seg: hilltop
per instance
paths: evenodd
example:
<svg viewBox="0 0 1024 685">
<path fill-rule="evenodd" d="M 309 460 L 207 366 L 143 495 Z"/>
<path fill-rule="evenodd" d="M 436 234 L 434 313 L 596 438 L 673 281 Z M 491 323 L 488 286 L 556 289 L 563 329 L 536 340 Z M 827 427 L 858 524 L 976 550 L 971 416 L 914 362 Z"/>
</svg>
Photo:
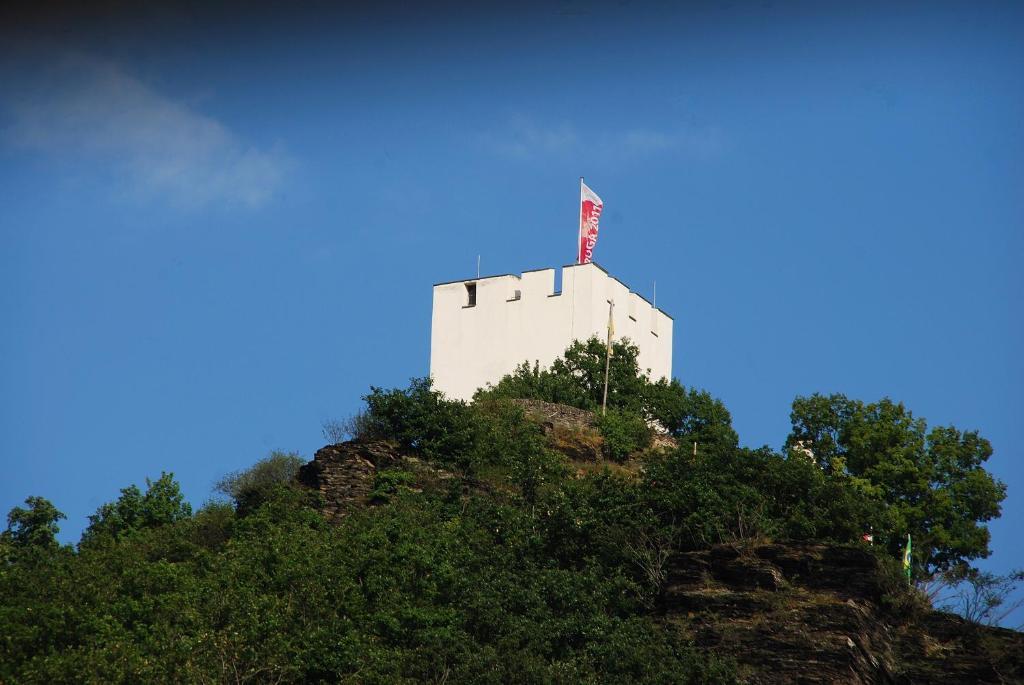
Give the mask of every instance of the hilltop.
<svg viewBox="0 0 1024 685">
<path fill-rule="evenodd" d="M 989 553 L 986 522 L 999 515 L 1006 488 L 983 469 L 992 447 L 975 431 L 929 426 L 901 404 L 885 399 L 867 404 L 838 395 L 795 399 L 792 430 L 782 450 L 741 447 L 727 408 L 709 393 L 665 379 L 652 381 L 636 367 L 636 349 L 615 343 L 607 411 L 601 411 L 605 345 L 595 340 L 573 344 L 548 370 L 526 364 L 466 402 L 449 399 L 421 378 L 400 389 L 371 388 L 359 415 L 324 427 L 329 442 L 310 460 L 277 452 L 216 484 L 221 497 L 192 512 L 172 474 L 122 489 L 119 499 L 99 506 L 77 547 L 57 545 L 58 508 L 39 496 L 12 510 L 0 541 L 0 682 L 158 682 L 553 683 L 1015 682 L 1024 679 L 1022 633 L 979 625 L 990 615 L 974 612 L 974 623 L 935 611 L 914 583 L 978 577 L 971 563 Z M 908 532 L 915 544 L 906 567 L 901 561 Z"/>
<path fill-rule="evenodd" d="M 660 629 L 682 635 L 702 652 L 731 663 L 733 676 L 747 683 L 1008 683 L 1024 681 L 1024 633 L 971 623 L 958 616 L 930 609 L 915 596 L 869 546 L 802 542 L 741 540 L 690 551 L 666 550 L 659 571 L 659 594 L 647 611 Z M 458 477 L 402 452 L 390 441 L 352 441 L 324 446 L 299 472 L 298 480 L 320 494 L 324 517 L 335 522 L 363 508 L 382 505 L 380 474 L 404 473 L 403 486 L 413 492 L 450 487 Z M 542 429 L 549 447 L 565 456 L 577 476 L 584 477 L 610 465 L 601 463 L 603 439 L 597 428 L 597 415 L 586 410 L 534 400 L 516 400 L 528 418 Z M 639 459 L 613 465 L 619 474 L 635 474 Z M 460 487 L 494 493 L 494 489 L 476 481 Z M 671 449 L 676 445 L 665 435 L 653 449 Z"/>
</svg>

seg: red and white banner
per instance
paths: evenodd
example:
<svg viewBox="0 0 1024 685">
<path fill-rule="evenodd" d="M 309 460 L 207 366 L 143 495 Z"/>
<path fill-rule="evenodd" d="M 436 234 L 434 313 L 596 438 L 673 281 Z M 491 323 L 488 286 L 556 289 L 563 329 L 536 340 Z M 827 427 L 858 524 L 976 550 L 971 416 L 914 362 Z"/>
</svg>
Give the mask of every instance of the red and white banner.
<svg viewBox="0 0 1024 685">
<path fill-rule="evenodd" d="M 581 200 L 578 263 L 584 264 L 592 262 L 594 248 L 598 240 L 599 220 L 603 207 L 603 201 L 587 186 L 581 181 Z"/>
</svg>

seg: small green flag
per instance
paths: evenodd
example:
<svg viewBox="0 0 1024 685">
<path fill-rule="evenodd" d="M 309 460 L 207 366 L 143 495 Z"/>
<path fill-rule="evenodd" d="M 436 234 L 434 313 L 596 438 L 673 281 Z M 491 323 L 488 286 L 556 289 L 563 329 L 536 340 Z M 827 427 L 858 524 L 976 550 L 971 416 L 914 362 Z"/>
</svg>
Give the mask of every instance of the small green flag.
<svg viewBox="0 0 1024 685">
<path fill-rule="evenodd" d="M 903 556 L 903 569 L 909 582 L 911 579 L 911 564 L 912 546 L 910 533 L 907 533 L 907 540 Z"/>
</svg>

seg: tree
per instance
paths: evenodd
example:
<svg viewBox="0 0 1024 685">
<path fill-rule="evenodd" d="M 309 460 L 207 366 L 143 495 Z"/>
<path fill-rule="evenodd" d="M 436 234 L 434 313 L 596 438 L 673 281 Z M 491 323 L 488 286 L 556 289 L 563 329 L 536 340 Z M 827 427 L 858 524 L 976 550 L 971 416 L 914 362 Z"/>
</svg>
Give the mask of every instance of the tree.
<svg viewBox="0 0 1024 685">
<path fill-rule="evenodd" d="M 723 403 L 706 391 L 693 388 L 687 389 L 677 380 L 660 379 L 652 382 L 646 372 L 640 369 L 638 361 L 639 349 L 627 340 L 613 342 L 609 371 L 608 407 L 658 424 L 683 443 L 720 444 L 735 447 L 739 439 L 731 425 L 731 416 Z M 593 411 L 601 407 L 603 398 L 606 344 L 595 336 L 586 341 L 574 341 L 563 355 L 552 362 L 550 369 L 542 369 L 536 363 L 532 366 L 525 362 L 500 380 L 497 385 L 478 390 L 474 397 L 475 402 L 497 398 L 533 399 L 573 406 Z"/>
<path fill-rule="evenodd" d="M 969 573 L 966 578 L 952 585 L 955 589 L 955 593 L 941 601 L 942 608 L 956 612 L 972 623 L 991 626 L 998 625 L 1024 605 L 1024 597 L 1013 598 L 1013 594 L 1024 580 L 1024 570 L 1014 570 L 1005 576 L 986 572 Z"/>
<path fill-rule="evenodd" d="M 574 341 L 560 358 L 556 358 L 551 367 L 551 374 L 575 379 L 589 410 L 603 406 L 607 343 L 591 336 L 586 342 Z M 608 407 L 640 413 L 643 409 L 644 389 L 648 381 L 647 375 L 640 370 L 638 363 L 639 349 L 627 340 L 613 341 L 611 358 L 608 362 Z"/>
<path fill-rule="evenodd" d="M 186 502 L 178 484 L 171 473 L 163 473 L 155 482 L 146 478 L 147 490 L 143 494 L 135 484 L 122 489 L 118 500 L 101 505 L 94 514 L 89 516 L 90 524 L 82 535 L 82 544 L 89 544 L 101 538 L 116 538 L 133 530 L 163 526 L 192 517 L 191 505 Z"/>
<path fill-rule="evenodd" d="M 470 468 L 474 441 L 474 424 L 472 411 L 464 401 L 447 399 L 443 393 L 433 389 L 431 378 L 412 378 L 408 389 L 385 390 L 372 386 L 370 394 L 364 397 L 368 407 L 361 421 L 362 437 L 397 441 L 403 449 L 465 469 Z"/>
<path fill-rule="evenodd" d="M 552 482 L 556 482 L 566 474 L 565 458 L 548 449 L 540 425 L 527 419 L 522 408 L 505 400 L 479 401 L 474 406 L 476 422 L 475 443 L 473 462 L 476 469 L 486 465 L 500 465 L 508 470 L 511 481 L 518 486 L 523 497 L 529 502 L 535 501 L 540 490 Z"/>
<path fill-rule="evenodd" d="M 221 478 L 214 486 L 215 491 L 227 496 L 233 500 L 239 513 L 244 515 L 254 510 L 271 496 L 279 488 L 291 486 L 304 460 L 296 453 L 273 451 L 266 457 L 247 469 L 230 473 Z"/>
<path fill-rule="evenodd" d="M 592 337 L 586 341 L 574 341 L 561 357 L 556 358 L 549 369 L 541 369 L 538 364 L 523 363 L 511 374 L 505 376 L 495 385 L 478 391 L 474 399 L 493 397 L 535 399 L 593 410 L 602 407 L 607 349 L 605 341 Z M 608 407 L 641 413 L 644 405 L 644 390 L 649 381 L 638 365 L 638 348 L 627 340 L 613 342 L 609 366 Z"/>
<path fill-rule="evenodd" d="M 605 457 L 622 463 L 633 454 L 648 447 L 651 443 L 652 431 L 643 418 L 636 414 L 615 409 L 611 409 L 604 415 L 597 415 L 596 424 L 603 439 L 602 451 Z"/>
<path fill-rule="evenodd" d="M 27 508 L 13 507 L 7 515 L 8 526 L 2 537 L 9 544 L 16 549 L 53 549 L 57 547 L 56 535 L 59 531 L 58 521 L 67 517 L 61 512 L 47 499 L 37 496 L 30 496 L 25 501 Z"/>
<path fill-rule="evenodd" d="M 655 420 L 685 445 L 695 442 L 702 444 L 717 444 L 734 447 L 738 444 L 738 437 L 731 424 L 731 415 L 723 403 L 705 390 L 683 387 L 677 379 L 660 379 L 645 389 L 645 407 L 650 418 Z"/>
<path fill-rule="evenodd" d="M 917 418 L 901 404 L 885 399 L 868 405 L 838 394 L 827 396 L 797 397 L 790 415 L 793 427 L 785 446 L 808 448 L 824 472 L 849 477 L 851 486 L 881 498 L 886 506 L 882 530 L 876 530 L 876 540 L 887 544 L 893 555 L 899 552 L 908 532 L 913 536 L 915 577 L 928 579 L 939 573 L 968 568 L 971 560 L 988 556 L 989 531 L 984 523 L 1000 515 L 1000 504 L 1006 496 L 1006 487 L 982 467 L 992 453 L 991 444 L 976 431 L 963 431 L 951 426 L 927 430 L 925 419 Z"/>
</svg>

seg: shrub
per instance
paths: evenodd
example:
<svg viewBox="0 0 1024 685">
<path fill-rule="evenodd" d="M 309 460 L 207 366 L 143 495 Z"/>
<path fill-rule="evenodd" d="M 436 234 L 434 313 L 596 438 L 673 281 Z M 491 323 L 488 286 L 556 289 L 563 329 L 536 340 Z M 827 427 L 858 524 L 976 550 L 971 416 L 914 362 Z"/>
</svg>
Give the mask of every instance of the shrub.
<svg viewBox="0 0 1024 685">
<path fill-rule="evenodd" d="M 215 491 L 225 495 L 233 500 L 239 513 L 243 515 L 252 511 L 272 496 L 276 489 L 291 487 L 298 472 L 304 461 L 297 453 L 288 453 L 274 450 L 270 455 L 247 469 L 230 473 L 221 478 L 214 486 Z"/>
<path fill-rule="evenodd" d="M 597 425 L 604 441 L 602 449 L 605 457 L 620 462 L 624 461 L 632 454 L 644 449 L 650 445 L 652 436 L 652 431 L 643 419 L 638 414 L 612 409 L 605 414 L 597 416 Z"/>
<path fill-rule="evenodd" d="M 474 399 L 493 397 L 535 399 L 593 410 L 602 406 L 607 348 L 605 342 L 593 337 L 586 341 L 574 341 L 560 358 L 556 358 L 549 369 L 541 369 L 536 363 L 531 367 L 526 361 L 494 385 L 478 391 Z M 649 382 L 646 375 L 637 366 L 638 348 L 627 341 L 613 342 L 609 368 L 608 407 L 630 410 L 639 413 L 643 411 L 644 389 Z"/>
<path fill-rule="evenodd" d="M 90 524 L 83 533 L 82 544 L 87 544 L 102 538 L 116 538 L 128 532 L 145 528 L 154 528 L 171 524 L 190 518 L 192 514 L 191 505 L 186 502 L 178 484 L 173 477 L 173 473 L 162 473 L 160 478 L 154 481 L 146 479 L 147 489 L 144 494 L 135 484 L 122 489 L 118 500 L 103 504 L 95 514 L 89 516 Z"/>
<path fill-rule="evenodd" d="M 394 495 L 400 492 L 409 490 L 415 481 L 415 475 L 407 471 L 391 469 L 385 469 L 377 472 L 374 479 L 373 488 L 369 495 L 371 500 L 378 503 L 385 503 Z"/>
<path fill-rule="evenodd" d="M 196 513 L 193 518 L 192 535 L 193 542 L 201 547 L 212 550 L 220 550 L 230 537 L 235 519 L 235 511 L 231 504 L 223 501 L 211 500 L 205 503 Z"/>
<path fill-rule="evenodd" d="M 367 416 L 364 412 L 360 411 L 344 419 L 333 419 L 325 420 L 322 424 L 322 436 L 332 444 L 336 444 L 350 440 L 360 440 L 370 437 L 370 431 Z"/>
<path fill-rule="evenodd" d="M 684 444 L 719 444 L 736 447 L 739 438 L 731 426 L 731 415 L 723 403 L 706 391 L 683 387 L 678 380 L 659 379 L 656 383 L 648 383 L 645 389 L 644 407 L 647 416 L 658 423 Z"/>
<path fill-rule="evenodd" d="M 59 531 L 58 521 L 67 517 L 61 512 L 47 499 L 37 496 L 30 496 L 24 501 L 28 508 L 15 507 L 10 510 L 7 517 L 8 527 L 0 535 L 0 569 L 5 564 L 8 558 L 29 550 L 42 551 L 52 551 L 58 548 L 56 537 Z"/>
<path fill-rule="evenodd" d="M 474 442 L 474 430 L 473 412 L 465 402 L 447 399 L 441 392 L 433 390 L 431 378 L 418 378 L 411 381 L 407 389 L 384 390 L 376 387 L 371 388 L 371 393 L 365 397 L 367 408 L 359 429 L 366 434 L 359 437 L 395 440 L 401 448 L 439 462 L 454 466 L 466 471 L 471 470 Z"/>
<path fill-rule="evenodd" d="M 526 501 L 533 501 L 544 486 L 558 480 L 567 473 L 564 458 L 548 449 L 541 427 L 527 419 L 522 408 L 505 400 L 481 399 L 474 407 L 477 431 L 475 436 L 474 465 L 499 465 L 507 469 L 514 485 L 518 486 Z"/>
<path fill-rule="evenodd" d="M 731 416 L 722 402 L 705 391 L 682 386 L 679 381 L 662 379 L 652 382 L 638 364 L 638 348 L 626 341 L 613 342 L 613 354 L 610 360 L 607 407 L 636 415 L 658 423 L 674 436 L 687 443 L 738 445 L 738 438 L 731 425 Z M 584 342 L 576 341 L 546 369 L 525 362 L 494 385 L 477 391 L 473 399 L 478 403 L 484 399 L 507 398 L 535 399 L 595 411 L 603 405 L 606 344 L 595 337 Z"/>
</svg>

